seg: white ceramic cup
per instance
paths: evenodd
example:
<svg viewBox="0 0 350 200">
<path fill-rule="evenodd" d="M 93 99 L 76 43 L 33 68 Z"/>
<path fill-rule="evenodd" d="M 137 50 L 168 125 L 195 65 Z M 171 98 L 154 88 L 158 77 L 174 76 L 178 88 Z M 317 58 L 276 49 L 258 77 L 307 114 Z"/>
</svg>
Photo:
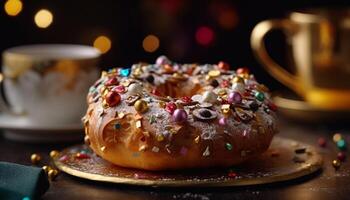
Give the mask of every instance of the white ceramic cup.
<svg viewBox="0 0 350 200">
<path fill-rule="evenodd" d="M 58 44 L 39 44 L 35 45 L 31 45 L 15 47 L 8 49 L 3 52 L 3 66 L 2 64 L 4 94 L 8 103 L 7 110 L 13 113 L 27 117 L 30 122 L 38 126 L 42 124 L 49 125 L 62 125 L 79 123 L 82 116 L 86 110 L 86 96 L 89 87 L 98 77 L 99 72 L 97 67 L 100 55 L 99 51 L 92 47 L 80 45 Z"/>
</svg>

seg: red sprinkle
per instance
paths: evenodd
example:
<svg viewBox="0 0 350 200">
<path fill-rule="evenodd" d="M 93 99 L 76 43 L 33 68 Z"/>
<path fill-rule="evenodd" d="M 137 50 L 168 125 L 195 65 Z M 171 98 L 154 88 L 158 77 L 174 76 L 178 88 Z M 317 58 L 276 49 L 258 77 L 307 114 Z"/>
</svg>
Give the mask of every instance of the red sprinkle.
<svg viewBox="0 0 350 200">
<path fill-rule="evenodd" d="M 245 67 L 240 67 L 242 68 L 238 68 L 236 71 L 237 74 L 249 74 L 249 69 Z"/>
<path fill-rule="evenodd" d="M 165 106 L 166 111 L 170 113 L 170 114 L 174 114 L 173 113 L 177 108 L 176 104 L 172 102 L 168 102 L 170 103 L 166 103 L 166 108 Z"/>
<path fill-rule="evenodd" d="M 60 160 L 58 161 L 64 162 L 68 160 L 70 158 L 66 155 L 64 155 L 58 159 Z"/>
<path fill-rule="evenodd" d="M 117 85 L 119 83 L 117 78 L 115 77 L 110 78 L 107 82 L 105 82 L 106 87 L 107 86 Z"/>
<path fill-rule="evenodd" d="M 223 80 L 220 85 L 221 87 L 225 88 L 229 87 L 230 83 L 228 80 Z"/>
<path fill-rule="evenodd" d="M 77 153 L 75 156 L 75 158 L 81 159 L 85 159 L 90 158 L 90 156 L 84 153 Z"/>
<path fill-rule="evenodd" d="M 344 160 L 345 162 L 346 156 L 344 152 L 343 152 L 338 152 L 337 157 L 339 160 L 343 162 Z"/>
<path fill-rule="evenodd" d="M 268 105 L 269 109 L 275 112 L 277 111 L 277 107 L 273 102 L 269 102 Z"/>
<path fill-rule="evenodd" d="M 161 95 L 159 91 L 155 88 L 154 89 L 153 88 L 151 92 L 153 95 L 160 96 Z"/>
<path fill-rule="evenodd" d="M 325 138 L 321 137 L 318 139 L 318 145 L 321 147 L 326 147 L 326 142 Z"/>
<path fill-rule="evenodd" d="M 186 103 L 190 103 L 192 100 L 190 97 L 186 96 L 185 96 L 181 98 L 182 101 Z"/>
<path fill-rule="evenodd" d="M 106 96 L 106 101 L 108 104 L 108 105 L 112 107 L 118 105 L 121 100 L 121 98 L 119 94 L 115 91 L 110 91 Z"/>
<path fill-rule="evenodd" d="M 228 175 L 228 177 L 232 178 L 236 178 L 237 174 L 234 172 L 229 172 Z"/>
<path fill-rule="evenodd" d="M 111 90 L 119 93 L 124 93 L 125 91 L 125 87 L 123 85 L 119 85 L 115 87 Z"/>
<path fill-rule="evenodd" d="M 222 61 L 221 60 L 218 64 L 219 69 L 226 71 L 230 69 L 230 65 L 227 63 Z"/>
</svg>

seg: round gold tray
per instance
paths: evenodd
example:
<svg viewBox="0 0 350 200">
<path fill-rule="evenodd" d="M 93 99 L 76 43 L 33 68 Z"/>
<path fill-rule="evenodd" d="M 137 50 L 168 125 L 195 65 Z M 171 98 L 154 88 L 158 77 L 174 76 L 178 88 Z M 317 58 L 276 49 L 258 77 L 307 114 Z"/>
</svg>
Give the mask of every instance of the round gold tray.
<svg viewBox="0 0 350 200">
<path fill-rule="evenodd" d="M 255 159 L 240 165 L 229 168 L 215 168 L 195 170 L 165 171 L 156 172 L 125 168 L 119 167 L 109 163 L 96 155 L 85 145 L 79 145 L 66 148 L 53 160 L 58 169 L 74 176 L 96 181 L 135 185 L 139 185 L 159 187 L 182 187 L 186 186 L 203 187 L 212 187 L 235 186 L 262 184 L 290 180 L 310 174 L 318 170 L 322 167 L 322 158 L 315 148 L 309 145 L 285 138 L 275 137 L 268 151 Z"/>
</svg>

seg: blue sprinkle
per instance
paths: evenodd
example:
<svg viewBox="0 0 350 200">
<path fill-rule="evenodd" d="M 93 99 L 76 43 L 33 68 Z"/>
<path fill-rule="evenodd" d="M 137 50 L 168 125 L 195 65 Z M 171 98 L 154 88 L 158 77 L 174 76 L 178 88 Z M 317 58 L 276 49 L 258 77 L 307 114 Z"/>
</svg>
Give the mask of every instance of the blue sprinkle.
<svg viewBox="0 0 350 200">
<path fill-rule="evenodd" d="M 123 77 L 128 77 L 130 75 L 130 71 L 132 71 L 128 68 L 124 68 L 126 69 L 121 69 L 120 71 L 120 75 Z"/>
<path fill-rule="evenodd" d="M 23 197 L 22 200 L 32 200 L 30 198 L 26 196 L 27 197 Z"/>
<path fill-rule="evenodd" d="M 114 128 L 116 129 L 120 129 L 121 128 L 121 124 L 117 123 L 118 124 L 115 124 Z"/>
<path fill-rule="evenodd" d="M 88 154 L 88 151 L 86 150 L 81 150 L 80 153 L 83 154 Z"/>
</svg>

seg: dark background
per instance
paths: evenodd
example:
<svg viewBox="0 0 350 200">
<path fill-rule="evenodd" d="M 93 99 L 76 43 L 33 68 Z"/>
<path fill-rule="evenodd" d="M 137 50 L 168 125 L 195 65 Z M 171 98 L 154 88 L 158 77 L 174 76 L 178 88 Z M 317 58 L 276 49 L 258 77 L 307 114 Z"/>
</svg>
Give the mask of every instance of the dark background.
<svg viewBox="0 0 350 200">
<path fill-rule="evenodd" d="M 313 7 L 333 7 L 338 8 L 350 5 L 350 1 L 333 0 L 323 1 L 312 0 L 304 1 L 288 1 L 284 0 L 258 1 L 249 0 L 232 1 L 220 0 L 216 1 L 200 0 L 196 1 L 174 0 L 146 0 L 142 1 L 90 0 L 23 0 L 23 10 L 17 17 L 11 17 L 6 14 L 3 8 L 5 0 L 1 0 L 0 23 L 0 51 L 13 46 L 37 43 L 75 43 L 92 45 L 95 38 L 100 35 L 107 35 L 112 40 L 112 48 L 102 58 L 101 68 L 130 66 L 132 63 L 140 61 L 154 62 L 157 56 L 164 54 L 178 62 L 187 62 L 216 63 L 221 60 L 230 63 L 232 68 L 243 66 L 248 66 L 261 82 L 274 89 L 282 87 L 264 71 L 255 59 L 250 48 L 250 34 L 254 26 L 264 19 L 284 17 L 290 11 L 298 9 Z M 268 48 L 280 63 L 284 65 L 286 58 L 284 35 L 277 32 L 268 38 Z M 49 9 L 54 15 L 53 23 L 47 29 L 41 29 L 36 26 L 33 19 L 36 12 L 43 8 Z M 213 41 L 210 45 L 204 46 L 197 43 L 195 39 L 196 30 L 202 26 L 206 26 L 212 29 L 215 36 Z M 160 47 L 153 53 L 145 52 L 142 46 L 143 39 L 150 34 L 156 35 L 160 41 Z M 235 24 L 227 29 L 219 23 L 220 14 L 224 12 L 231 12 L 235 17 Z"/>
</svg>

